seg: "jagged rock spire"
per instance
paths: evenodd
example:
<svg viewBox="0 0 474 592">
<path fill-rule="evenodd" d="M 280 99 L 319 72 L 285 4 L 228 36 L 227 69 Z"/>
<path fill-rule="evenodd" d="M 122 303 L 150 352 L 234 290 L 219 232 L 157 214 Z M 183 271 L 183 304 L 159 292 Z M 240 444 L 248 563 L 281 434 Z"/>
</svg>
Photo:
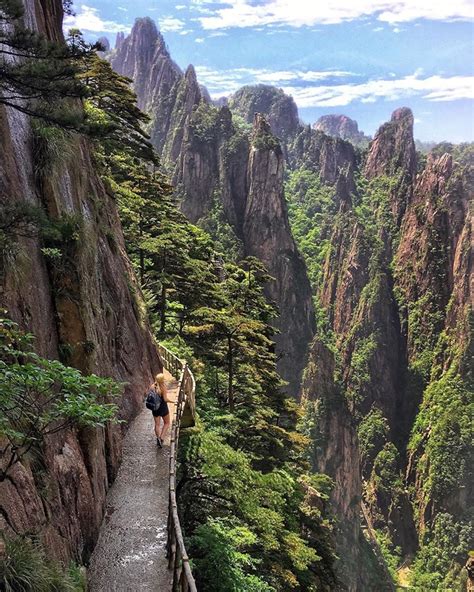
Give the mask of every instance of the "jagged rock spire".
<svg viewBox="0 0 474 592">
<path fill-rule="evenodd" d="M 381 175 L 392 175 L 401 171 L 411 179 L 416 174 L 416 152 L 413 134 L 413 128 L 414 120 L 412 111 L 408 108 L 403 107 L 394 111 L 390 121 L 382 125 L 377 132 L 371 144 L 365 169 L 366 175 L 370 178 Z"/>
</svg>

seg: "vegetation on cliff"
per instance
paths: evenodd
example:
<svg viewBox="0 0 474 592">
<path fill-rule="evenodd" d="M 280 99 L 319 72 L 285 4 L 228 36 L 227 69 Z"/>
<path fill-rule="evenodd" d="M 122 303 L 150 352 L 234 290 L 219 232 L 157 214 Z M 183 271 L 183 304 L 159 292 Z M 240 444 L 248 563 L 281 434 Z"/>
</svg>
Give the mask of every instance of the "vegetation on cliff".
<svg viewBox="0 0 474 592">
<path fill-rule="evenodd" d="M 472 423 L 473 389 L 467 363 L 470 339 L 465 312 L 461 309 L 457 329 L 446 325 L 453 312 L 453 297 L 449 304 L 445 294 L 448 287 L 450 252 L 446 223 L 431 219 L 431 199 L 440 215 L 448 215 L 450 204 L 462 203 L 463 186 L 459 179 L 469 179 L 469 156 L 472 146 L 447 146 L 434 147 L 431 159 L 447 151 L 456 153 L 457 171 L 445 188 L 447 197 L 426 195 L 412 206 L 420 227 L 415 236 L 421 250 L 401 265 L 400 261 L 406 249 L 408 227 L 400 224 L 397 212 L 407 190 L 405 173 L 395 155 L 390 165 L 391 175 L 378 174 L 369 179 L 359 174 L 356 187 L 350 196 L 321 181 L 318 172 L 299 167 L 288 172 L 286 194 L 293 233 L 305 258 L 313 288 L 318 324 L 318 337 L 334 349 L 341 389 L 357 425 L 361 469 L 364 482 L 364 501 L 369 511 L 380 549 L 395 580 L 397 568 L 420 547 L 412 566 L 411 584 L 414 590 L 447 590 L 460 585 L 463 575 L 461 570 L 474 537 L 472 515 L 464 498 L 472 482 Z M 393 121 L 383 132 L 403 137 L 399 123 Z M 379 373 L 381 363 L 394 369 L 393 379 Z M 331 445 L 329 439 L 317 450 L 316 456 Z M 389 394 L 394 379 L 398 381 L 393 394 Z M 383 353 L 388 342 L 392 351 Z M 390 319 L 387 327 L 384 316 Z"/>
</svg>

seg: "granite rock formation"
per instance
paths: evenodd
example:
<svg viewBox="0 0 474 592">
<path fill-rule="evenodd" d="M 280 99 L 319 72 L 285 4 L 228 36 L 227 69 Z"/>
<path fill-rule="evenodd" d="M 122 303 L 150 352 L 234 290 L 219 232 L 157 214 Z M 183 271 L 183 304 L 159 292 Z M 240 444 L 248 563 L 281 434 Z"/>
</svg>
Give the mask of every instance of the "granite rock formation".
<svg viewBox="0 0 474 592">
<path fill-rule="evenodd" d="M 42 174 L 37 165 L 38 152 L 34 150 L 35 132 L 28 117 L 10 108 L 0 108 L 0 138 L 3 149 L 0 159 L 0 206 L 2 210 L 27 204 L 42 209 L 50 220 L 72 219 L 76 220 L 80 238 L 70 241 L 69 266 L 60 274 L 47 259 L 37 232 L 13 234 L 11 240 L 15 247 L 15 258 L 3 263 L 1 271 L 0 305 L 21 328 L 34 334 L 36 352 L 45 357 L 56 359 L 67 355 L 67 363 L 87 373 L 93 372 L 125 383 L 119 414 L 126 421 L 130 420 L 142 405 L 143 392 L 153 375 L 161 366 L 150 332 L 140 313 L 141 298 L 138 286 L 127 257 L 114 197 L 95 174 L 88 143 L 80 138 L 71 138 L 59 162 L 49 162 L 48 174 Z M 101 429 L 69 429 L 48 437 L 44 446 L 43 464 L 38 468 L 34 457 L 17 464 L 0 485 L 0 529 L 9 533 L 29 533 L 38 537 L 52 556 L 65 562 L 85 560 L 95 542 L 103 515 L 106 492 L 118 469 L 121 453 L 122 426 L 116 425 Z M 56 40 L 61 39 L 62 3 L 58 0 L 37 0 L 26 4 L 26 18 L 29 26 Z"/>
<path fill-rule="evenodd" d="M 358 129 L 358 123 L 354 120 L 345 115 L 330 114 L 322 116 L 313 124 L 313 128 L 333 137 L 337 137 L 350 142 L 358 146 L 366 146 L 370 140 L 370 137 L 366 136 L 363 132 Z"/>
</svg>

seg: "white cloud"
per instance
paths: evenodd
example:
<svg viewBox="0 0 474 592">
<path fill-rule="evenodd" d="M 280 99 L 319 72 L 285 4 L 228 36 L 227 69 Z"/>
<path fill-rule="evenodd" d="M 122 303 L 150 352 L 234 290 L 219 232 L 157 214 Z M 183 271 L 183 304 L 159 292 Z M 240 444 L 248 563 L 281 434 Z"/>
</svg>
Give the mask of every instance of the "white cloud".
<svg viewBox="0 0 474 592">
<path fill-rule="evenodd" d="M 167 16 L 159 19 L 159 28 L 161 32 L 178 32 L 182 30 L 185 25 L 184 21 L 171 16 Z"/>
<path fill-rule="evenodd" d="M 380 21 L 393 24 L 413 21 L 419 19 L 424 19 L 441 21 L 470 20 L 474 17 L 474 10 L 472 0 L 452 0 L 448 1 L 434 0 L 332 0 L 328 2 L 301 0 L 270 0 L 265 3 L 256 3 L 251 0 L 220 0 L 220 8 L 210 10 L 207 6 L 211 3 L 204 1 L 192 0 L 194 7 L 206 15 L 198 17 L 204 29 L 218 29 L 232 27 L 253 27 L 267 25 L 286 25 L 297 27 L 321 24 L 334 24 L 370 16 L 375 17 Z"/>
<path fill-rule="evenodd" d="M 197 43 L 204 43 L 205 39 L 203 38 L 196 38 L 195 41 Z"/>
<path fill-rule="evenodd" d="M 352 77 L 357 76 L 353 73 L 341 70 L 319 71 L 311 71 L 294 70 L 296 71 L 279 70 L 275 71 L 267 69 L 249 68 L 237 68 L 217 71 L 207 67 L 201 66 L 196 66 L 196 72 L 200 82 L 207 86 L 210 93 L 215 96 L 219 96 L 233 92 L 242 86 L 248 84 L 272 84 L 278 86 L 282 84 L 306 82 L 315 82 L 325 80 Z"/>
<path fill-rule="evenodd" d="M 399 79 L 381 80 L 371 80 L 358 84 L 351 84 L 312 86 L 303 87 L 287 86 L 282 89 L 292 95 L 299 107 L 333 107 L 344 106 L 356 101 L 364 103 L 370 103 L 380 99 L 392 101 L 414 96 L 418 96 L 430 101 L 451 101 L 461 99 L 474 99 L 474 76 L 455 76 L 444 78 L 438 75 L 420 79 L 416 73 Z"/>
<path fill-rule="evenodd" d="M 111 21 L 103 20 L 99 15 L 98 9 L 82 4 L 79 7 L 75 15 L 66 15 L 64 22 L 64 28 L 67 30 L 71 28 L 76 28 L 82 31 L 101 32 L 106 32 L 113 33 L 122 31 L 127 32 L 131 31 L 131 26 Z"/>
</svg>

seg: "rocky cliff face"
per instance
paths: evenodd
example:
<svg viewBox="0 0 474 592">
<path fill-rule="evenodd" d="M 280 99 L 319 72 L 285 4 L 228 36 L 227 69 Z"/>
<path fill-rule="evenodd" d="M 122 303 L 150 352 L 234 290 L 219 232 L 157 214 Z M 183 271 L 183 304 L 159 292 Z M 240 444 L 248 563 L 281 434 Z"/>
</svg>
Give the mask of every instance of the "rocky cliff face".
<svg viewBox="0 0 474 592">
<path fill-rule="evenodd" d="M 163 38 L 150 18 L 137 19 L 130 35 L 125 38 L 122 33 L 117 38 L 115 50 L 110 58 L 111 64 L 116 71 L 132 79 L 137 97 L 138 107 L 147 112 L 155 112 L 160 115 L 154 118 L 151 133 L 154 144 L 160 152 L 169 132 L 174 103 L 172 99 L 175 92 L 175 85 L 182 79 L 182 72 L 172 60 L 167 49 Z"/>
<path fill-rule="evenodd" d="M 367 145 L 371 138 L 366 135 L 358 129 L 358 123 L 354 120 L 345 115 L 340 115 L 332 114 L 320 117 L 313 126 L 314 129 L 321 131 L 327 135 L 347 140 L 356 145 Z"/>
<path fill-rule="evenodd" d="M 472 357 L 472 331 L 468 327 L 469 310 L 472 306 L 472 269 L 471 216 L 467 204 L 472 194 L 472 169 L 454 162 L 452 156 L 429 157 L 426 167 L 418 176 L 412 132 L 413 116 L 408 109 L 398 109 L 376 135 L 366 158 L 364 175 L 367 180 L 357 184 L 356 192 L 341 202 L 337 184 L 334 191 L 339 211 L 331 223 L 330 247 L 319 292 L 319 302 L 325 307 L 338 354 L 340 385 L 344 396 L 335 403 L 334 394 L 327 395 L 328 390 L 318 386 L 331 363 L 316 342 L 311 352 L 305 396 L 325 411 L 321 424 L 328 434 L 315 452 L 317 466 L 335 477 L 334 505 L 348 523 L 356 524 L 359 518 L 339 499 L 337 484 L 346 467 L 351 467 L 347 481 L 355 499 L 362 494 L 367 527 L 388 536 L 393 548 L 399 546 L 403 557 L 413 558 L 426 533 L 441 520 L 456 520 L 462 529 L 467 522 L 468 500 L 472 500 L 472 489 L 464 463 L 469 454 L 462 431 L 463 420 L 458 405 L 465 406 L 470 374 L 466 364 Z M 448 486 L 442 486 L 444 471 L 439 464 L 435 470 L 429 463 L 441 463 L 436 443 L 444 429 L 451 433 L 452 450 L 459 463 Z M 436 419 L 428 409 L 450 391 L 450 406 Z M 348 411 L 358 436 L 347 436 L 342 421 Z M 342 539 L 341 553 L 347 540 L 354 541 L 357 526 Z M 350 582 L 353 590 L 373 589 L 356 582 Z M 317 158 L 311 165 L 322 172 Z M 353 461 L 354 454 L 360 459 L 360 469 Z M 463 565 L 462 551 L 455 559 Z M 427 484 L 431 477 L 437 485 Z M 330 424 L 336 418 L 340 425 Z"/>
<path fill-rule="evenodd" d="M 141 408 L 143 391 L 160 364 L 150 333 L 140 313 L 140 294 L 127 257 L 113 196 L 95 174 L 87 141 L 68 137 L 59 160 L 46 160 L 48 169 L 39 169 L 38 131 L 27 117 L 14 110 L 2 108 L 0 112 L 0 139 L 4 149 L 0 158 L 0 207 L 4 213 L 8 208 L 27 205 L 41 208 L 52 222 L 73 221 L 76 234 L 70 240 L 65 237 L 61 249 L 68 262 L 63 268 L 46 256 L 42 248 L 40 232 L 32 232 L 25 236 L 12 230 L 11 242 L 15 257 L 3 262 L 0 305 L 23 329 L 36 334 L 35 349 L 42 356 L 61 359 L 87 373 L 93 372 L 125 383 L 120 414 L 127 421 Z M 121 453 L 121 426 L 112 426 L 105 429 L 68 430 L 47 438 L 41 459 L 29 458 L 14 467 L 7 479 L 0 484 L 0 528 L 5 531 L 38 536 L 52 556 L 65 560 L 85 558 L 95 542 L 103 513 L 106 492 L 117 471 Z M 27 2 L 28 25 L 55 39 L 61 39 L 62 6 L 59 0 Z"/>
<path fill-rule="evenodd" d="M 279 364 L 281 373 L 290 383 L 292 387 L 297 389 L 303 367 L 306 361 L 307 345 L 311 339 L 314 329 L 313 313 L 311 301 L 311 291 L 304 264 L 291 235 L 283 192 L 283 178 L 284 162 L 281 150 L 271 134 L 269 126 L 263 116 L 256 114 L 247 169 L 248 190 L 243 223 L 243 239 L 246 251 L 264 262 L 270 274 L 276 279 L 268 285 L 269 297 L 278 304 L 279 314 L 277 325 L 280 332 L 276 337 L 277 349 L 283 357 Z"/>
</svg>

